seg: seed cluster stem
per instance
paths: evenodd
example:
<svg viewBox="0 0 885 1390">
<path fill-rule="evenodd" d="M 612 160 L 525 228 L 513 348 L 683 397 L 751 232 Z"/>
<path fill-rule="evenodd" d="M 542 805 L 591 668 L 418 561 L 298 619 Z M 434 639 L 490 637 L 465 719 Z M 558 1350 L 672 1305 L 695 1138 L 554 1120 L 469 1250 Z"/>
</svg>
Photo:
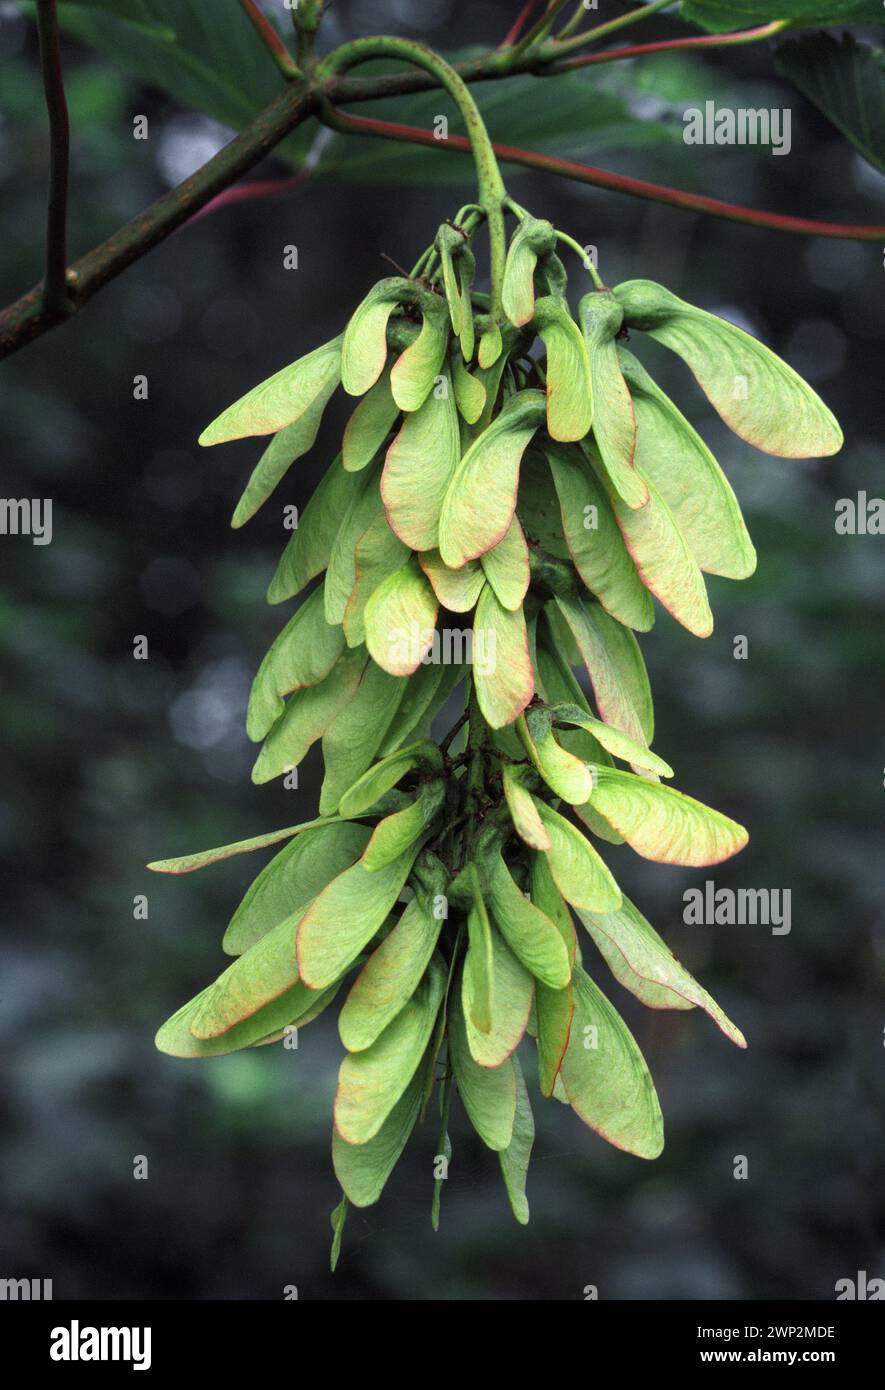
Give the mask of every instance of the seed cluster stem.
<svg viewBox="0 0 885 1390">
<path fill-rule="evenodd" d="M 478 202 L 487 220 L 490 246 L 491 312 L 496 321 L 501 320 L 501 292 L 506 254 L 504 207 L 507 196 L 492 144 L 477 104 L 463 79 L 456 70 L 437 54 L 420 43 L 393 36 L 380 36 L 354 40 L 339 47 L 317 70 L 317 80 L 325 81 L 364 62 L 379 58 L 395 58 L 423 69 L 433 75 L 454 100 L 465 123 L 467 136 L 474 160 L 478 190 Z"/>
</svg>

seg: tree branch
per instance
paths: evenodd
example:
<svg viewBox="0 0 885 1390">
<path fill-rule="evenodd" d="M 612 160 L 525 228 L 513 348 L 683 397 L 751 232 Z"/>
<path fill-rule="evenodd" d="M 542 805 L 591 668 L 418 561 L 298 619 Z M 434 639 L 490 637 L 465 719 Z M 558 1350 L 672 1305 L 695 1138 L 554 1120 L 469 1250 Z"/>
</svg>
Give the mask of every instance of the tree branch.
<svg viewBox="0 0 885 1390">
<path fill-rule="evenodd" d="M 0 313 L 0 358 L 7 356 L 61 322 L 69 313 L 76 312 L 102 287 L 163 240 L 261 160 L 314 111 L 316 101 L 310 93 L 287 86 L 245 129 L 201 168 L 75 263 L 68 278 L 72 283 L 66 310 L 44 304 L 40 284 Z"/>
<path fill-rule="evenodd" d="M 61 64 L 56 0 L 39 0 L 36 14 L 44 89 L 49 122 L 50 146 L 45 274 L 40 297 L 44 311 L 63 317 L 67 311 L 67 210 L 69 171 L 69 122 Z"/>
<path fill-rule="evenodd" d="M 494 153 L 501 160 L 633 196 L 747 225 L 791 233 L 852 240 L 882 240 L 885 236 L 885 225 L 864 225 L 833 223 L 758 210 L 640 180 L 561 158 L 493 142 Z M 419 144 L 435 149 L 461 153 L 470 150 L 469 142 L 463 137 L 450 134 L 445 141 L 437 139 L 433 132 L 416 127 L 356 116 L 336 110 L 336 125 L 355 134 Z"/>
</svg>

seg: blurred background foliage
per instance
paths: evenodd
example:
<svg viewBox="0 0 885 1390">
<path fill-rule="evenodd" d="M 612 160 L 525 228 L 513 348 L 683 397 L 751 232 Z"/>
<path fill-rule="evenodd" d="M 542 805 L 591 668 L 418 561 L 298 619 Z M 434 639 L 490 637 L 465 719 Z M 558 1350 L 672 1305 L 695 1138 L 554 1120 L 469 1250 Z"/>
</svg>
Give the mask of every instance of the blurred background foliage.
<svg viewBox="0 0 885 1390">
<path fill-rule="evenodd" d="M 338 1275 L 328 1275 L 329 1213 L 338 1200 L 327 1133 L 340 1049 L 332 1018 L 303 1032 L 297 1052 L 274 1047 L 201 1064 L 155 1054 L 155 1027 L 224 966 L 220 935 L 259 864 L 241 858 L 186 880 L 152 880 L 144 861 L 225 842 L 312 816 L 320 777 L 318 749 L 303 766 L 300 790 L 251 786 L 243 717 L 252 672 L 286 616 L 263 601 L 283 541 L 282 503 L 304 504 L 333 451 L 349 408 L 334 400 L 315 450 L 244 532 L 231 533 L 228 517 L 258 450 L 253 441 L 202 454 L 194 440 L 207 421 L 253 383 L 337 332 L 389 257 L 408 265 L 471 190 L 465 158 L 336 139 L 306 185 L 281 197 L 222 208 L 181 231 L 110 286 L 74 320 L 3 364 L 0 416 L 5 494 L 54 499 L 52 545 L 7 536 L 0 545 L 4 752 L 0 833 L 5 869 L 0 1028 L 3 1055 L 0 1277 L 53 1277 L 56 1298 L 280 1298 L 292 1283 L 306 1299 L 577 1299 L 593 1284 L 603 1299 L 831 1298 L 837 1278 L 885 1273 L 882 806 L 885 795 L 885 536 L 835 534 L 837 498 L 885 495 L 882 432 L 883 247 L 750 230 L 519 171 L 504 171 L 519 201 L 597 249 L 606 282 L 646 275 L 756 331 L 819 389 L 845 426 L 846 450 L 833 461 L 794 463 L 758 455 L 723 430 L 677 361 L 640 345 L 645 361 L 703 431 L 734 481 L 760 554 L 758 575 L 742 585 L 711 581 L 717 631 L 702 645 L 663 615 L 644 644 L 658 705 L 657 749 L 677 767 L 677 784 L 749 825 L 750 849 L 715 872 L 663 869 L 620 850 L 606 852 L 624 887 L 748 1034 L 749 1052 L 737 1053 L 696 1013 L 650 1013 L 606 981 L 649 1059 L 665 1112 L 667 1151 L 651 1166 L 610 1149 L 559 1104 L 539 1102 L 527 1231 L 513 1224 L 495 1161 L 455 1112 L 440 1234 L 428 1222 L 436 1122 L 419 1129 L 378 1207 L 350 1214 Z M 845 221 L 883 221 L 884 181 L 776 74 L 765 46 L 694 58 L 673 55 L 481 92 L 493 136 L 761 207 Z M 188 38 L 205 57 L 152 71 L 135 52 L 143 33 L 69 3 L 64 49 L 73 134 L 71 255 L 78 255 L 203 162 L 276 87 L 274 66 L 245 39 L 234 6 L 175 5 L 204 24 Z M 6 2 L 0 5 L 0 294 L 9 301 L 40 276 L 47 138 L 32 23 Z M 516 0 L 477 0 L 466 22 L 454 0 L 337 0 L 323 42 L 367 32 L 405 32 L 449 51 L 500 41 Z M 682 145 L 681 110 L 706 100 L 793 109 L 792 153 Z M 682 891 L 710 876 L 718 886 L 789 889 L 793 931 L 684 925 Z M 425 124 L 445 105 L 438 96 L 390 103 L 390 113 Z M 285 151 L 290 166 L 316 136 L 307 129 Z M 150 139 L 132 140 L 133 116 L 148 115 Z M 133 640 L 147 635 L 151 659 L 133 661 Z M 133 1180 L 136 1155 L 149 1158 L 149 1180 Z M 149 895 L 148 920 L 132 916 L 137 894 Z M 298 246 L 299 270 L 284 270 L 285 246 Z M 149 378 L 148 400 L 132 398 L 137 374 Z M 733 1178 L 735 1155 L 747 1156 L 748 1180 Z M 733 658 L 735 636 L 748 638 L 748 660 Z M 286 176 L 278 158 L 256 176 Z M 642 38 L 673 30 L 650 20 Z"/>
</svg>

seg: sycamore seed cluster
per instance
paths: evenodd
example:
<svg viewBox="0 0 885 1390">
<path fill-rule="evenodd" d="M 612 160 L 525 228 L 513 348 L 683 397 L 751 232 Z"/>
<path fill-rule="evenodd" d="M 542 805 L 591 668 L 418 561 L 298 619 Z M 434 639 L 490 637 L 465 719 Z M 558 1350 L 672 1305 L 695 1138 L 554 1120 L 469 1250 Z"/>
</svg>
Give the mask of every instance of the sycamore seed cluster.
<svg viewBox="0 0 885 1390">
<path fill-rule="evenodd" d="M 600 956 L 617 982 L 651 1008 L 702 1008 L 739 1047 L 744 1038 L 619 888 L 594 838 L 668 864 L 710 866 L 738 852 L 748 837 L 736 822 L 665 785 L 673 770 L 651 747 L 654 720 L 648 678 L 635 634 L 653 626 L 653 599 L 698 637 L 713 630 L 703 573 L 742 578 L 753 572 L 756 557 L 731 487 L 706 445 L 625 344 L 630 334 L 651 336 L 681 356 L 722 418 L 743 439 L 772 454 L 793 457 L 834 453 L 842 439 L 830 411 L 788 366 L 744 332 L 645 279 L 589 290 L 572 315 L 554 227 L 508 202 L 515 217 L 497 311 L 474 287 L 476 207 L 444 225 L 411 276 L 386 277 L 370 290 L 341 335 L 264 382 L 223 413 L 201 436 L 204 444 L 271 435 L 233 517 L 236 526 L 251 517 L 315 440 L 323 410 L 338 385 L 357 400 L 337 456 L 304 512 L 269 587 L 271 603 L 306 594 L 260 665 L 249 703 L 247 733 L 261 745 L 253 775 L 259 783 L 284 775 L 321 738 L 326 769 L 317 821 L 153 867 L 174 874 L 285 840 L 236 909 L 222 944 L 235 961 L 159 1030 L 157 1046 L 178 1057 L 209 1057 L 274 1041 L 341 1000 L 339 1031 L 345 1049 L 334 1108 L 333 1163 L 346 1199 L 360 1206 L 375 1202 L 416 1124 L 437 1096 L 442 1118 L 438 1153 L 447 1152 L 446 1124 L 453 1087 L 482 1142 L 497 1153 L 515 1216 L 527 1221 L 525 1183 L 534 1126 L 518 1050 L 528 1035 L 541 1095 L 564 1103 L 615 1146 L 651 1159 L 664 1144 L 660 1107 L 646 1063 L 623 1020 L 582 963 L 582 946 Z M 470 626 L 487 659 L 442 662 L 425 658 L 451 623 Z M 440 741 L 434 730 L 456 701 L 463 715 Z"/>
</svg>

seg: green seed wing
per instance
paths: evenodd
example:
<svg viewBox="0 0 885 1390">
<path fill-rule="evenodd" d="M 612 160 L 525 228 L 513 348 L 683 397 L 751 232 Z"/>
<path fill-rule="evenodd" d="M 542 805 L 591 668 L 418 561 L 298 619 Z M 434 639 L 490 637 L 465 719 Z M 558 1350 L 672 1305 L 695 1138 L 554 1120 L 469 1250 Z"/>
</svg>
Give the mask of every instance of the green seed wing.
<svg viewBox="0 0 885 1390">
<path fill-rule="evenodd" d="M 756 569 L 756 555 L 736 498 L 721 468 L 699 435 L 633 356 L 621 348 L 619 357 L 633 396 L 638 424 L 636 466 L 665 500 L 697 564 L 703 571 L 734 579 L 748 578 Z"/>
<path fill-rule="evenodd" d="M 663 1149 L 663 1122 L 655 1087 L 643 1057 L 632 1035 L 615 1009 L 593 982 L 579 967 L 574 974 L 575 1009 L 569 1044 L 559 1072 L 570 1104 L 581 1119 L 614 1146 L 643 1158 L 656 1158 Z"/>
<path fill-rule="evenodd" d="M 387 452 L 381 483 L 381 493 L 391 527 L 404 543 L 414 550 L 430 550 L 438 545 L 441 503 L 460 459 L 460 442 L 454 394 L 444 374 L 447 389 L 442 393 L 431 392 L 419 409 L 407 415 Z"/>
<path fill-rule="evenodd" d="M 417 1122 L 422 1106 L 424 1087 L 423 1067 L 419 1065 L 411 1081 L 373 1138 L 359 1145 L 349 1144 L 335 1130 L 332 1139 L 332 1156 L 335 1173 L 349 1201 L 358 1207 L 367 1207 L 377 1202 Z"/>
<path fill-rule="evenodd" d="M 343 339 L 339 336 L 274 374 L 221 413 L 200 435 L 199 443 L 206 447 L 240 438 L 276 433 L 300 418 L 322 397 L 328 398 L 340 378 Z"/>
<path fill-rule="evenodd" d="M 495 1151 L 505 1150 L 513 1138 L 517 1098 L 516 1071 L 513 1058 L 509 1058 L 496 1068 L 483 1067 L 473 1059 L 469 1048 L 463 1011 L 460 988 L 456 987 L 450 997 L 448 1033 L 451 1058 L 456 1086 L 473 1127 L 486 1146 Z"/>
<path fill-rule="evenodd" d="M 516 1082 L 516 1102 L 511 1140 L 507 1147 L 499 1152 L 499 1160 L 502 1174 L 512 1211 L 519 1224 L 526 1225 L 529 1220 L 529 1207 L 525 1192 L 527 1175 L 535 1134 L 535 1127 L 528 1092 L 517 1057 L 512 1058 Z"/>
<path fill-rule="evenodd" d="M 684 301 L 650 280 L 631 280 L 616 287 L 614 293 L 624 309 L 625 323 L 648 333 L 683 358 L 706 395 L 727 425 L 741 438 L 770 454 L 786 457 L 821 457 L 837 453 L 844 440 L 836 419 L 810 386 L 783 360 L 743 330 L 721 318 Z"/>
<path fill-rule="evenodd" d="M 443 498 L 439 526 L 439 549 L 445 564 L 457 569 L 498 543 L 507 532 L 515 512 L 521 457 L 532 436 L 543 422 L 546 408 L 544 395 L 538 391 L 523 391 L 514 396 L 468 449 L 451 478 Z"/>
<path fill-rule="evenodd" d="M 570 315 L 565 302 L 550 295 L 537 300 L 533 323 L 543 341 L 547 356 L 547 427 L 552 439 L 565 442 L 580 440 L 589 432 L 593 419 L 593 388 L 586 345 L 579 329 Z"/>
<path fill-rule="evenodd" d="M 544 802 L 536 797 L 536 804 L 543 823 L 551 840 L 552 848 L 546 854 L 551 874 L 558 890 L 569 903 L 576 907 L 589 907 L 594 911 L 611 911 L 618 907 L 621 901 L 620 890 L 604 862 L 583 834 Z"/>
<path fill-rule="evenodd" d="M 531 700 L 534 690 L 534 676 L 529 652 L 526 624 L 522 609 L 514 612 L 504 608 L 499 602 L 491 586 L 487 584 L 480 595 L 474 618 L 473 680 L 482 714 L 492 728 L 497 729 L 513 722 Z"/>
<path fill-rule="evenodd" d="M 249 738 L 256 742 L 262 740 L 284 712 L 284 698 L 298 689 L 317 684 L 325 678 L 343 651 L 344 635 L 341 629 L 326 624 L 323 609 L 323 590 L 320 586 L 303 602 L 275 640 L 262 661 L 252 685 L 247 712 L 246 727 Z"/>
<path fill-rule="evenodd" d="M 360 861 L 334 878 L 320 894 L 301 920 L 296 937 L 297 957 L 300 978 L 313 989 L 322 989 L 340 977 L 380 928 L 399 897 L 420 847 L 416 843 L 398 859 L 377 872 L 369 872 Z"/>
<path fill-rule="evenodd" d="M 416 1074 L 428 1044 L 444 996 L 447 973 L 441 958 L 435 957 L 413 995 L 375 1041 L 366 1050 L 346 1055 L 341 1065 L 334 1109 L 336 1131 L 347 1144 L 363 1144 L 375 1137 Z"/>
<path fill-rule="evenodd" d="M 596 811 L 612 824 L 637 853 L 656 862 L 702 867 L 717 864 L 739 852 L 747 844 L 747 830 L 731 819 L 676 790 L 613 768 L 598 768 L 591 803 Z"/>
<path fill-rule="evenodd" d="M 433 954 L 443 923 L 442 919 L 434 916 L 432 903 L 420 893 L 407 905 L 395 926 L 370 956 L 353 984 L 339 1016 L 339 1032 L 344 1046 L 351 1052 L 363 1051 L 370 1047 L 409 1001 L 424 975 Z"/>
<path fill-rule="evenodd" d="M 585 585 L 616 620 L 639 631 L 649 631 L 654 621 L 653 604 L 626 546 L 608 497 L 582 454 L 551 444 L 546 449 L 560 508 L 562 529 L 574 567 Z"/>
<path fill-rule="evenodd" d="M 578 915 L 618 981 L 637 996 L 646 1006 L 659 1009 L 687 1009 L 697 1006 L 704 1010 L 730 1040 L 743 1049 L 747 1046 L 744 1037 L 713 999 L 679 962 L 661 938 L 631 902 L 625 897 L 619 910 L 608 914 L 595 914 L 579 909 Z"/>
</svg>

